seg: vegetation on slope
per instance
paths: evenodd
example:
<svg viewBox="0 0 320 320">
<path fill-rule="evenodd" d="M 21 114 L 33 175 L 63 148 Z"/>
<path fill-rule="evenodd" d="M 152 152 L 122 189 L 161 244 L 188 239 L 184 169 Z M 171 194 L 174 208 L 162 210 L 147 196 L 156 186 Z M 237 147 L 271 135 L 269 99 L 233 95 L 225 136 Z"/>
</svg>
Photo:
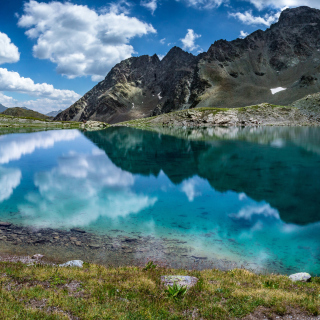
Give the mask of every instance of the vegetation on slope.
<svg viewBox="0 0 320 320">
<path fill-rule="evenodd" d="M 216 270 L 194 271 L 165 269 L 161 267 L 149 268 L 127 267 L 118 268 L 106 267 L 85 263 L 83 268 L 66 268 L 50 265 L 39 265 L 28 266 L 22 263 L 0 262 L 0 298 L 1 308 L 0 313 L 2 319 L 157 319 L 234 319 L 245 318 L 248 314 L 276 316 L 280 317 L 286 314 L 304 316 L 319 315 L 319 308 L 320 278 L 313 278 L 311 283 L 294 283 L 285 276 L 269 275 L 257 275 L 246 270 L 238 269 L 226 272 Z M 199 279 L 196 285 L 188 290 L 186 294 L 174 295 L 170 293 L 161 281 L 161 275 L 190 275 Z"/>
<path fill-rule="evenodd" d="M 36 111 L 23 109 L 23 108 L 16 107 L 14 108 L 7 108 L 4 112 L 3 110 L 2 114 L 17 117 L 23 117 L 34 118 L 43 120 L 45 119 L 49 119 L 49 117 Z"/>
</svg>

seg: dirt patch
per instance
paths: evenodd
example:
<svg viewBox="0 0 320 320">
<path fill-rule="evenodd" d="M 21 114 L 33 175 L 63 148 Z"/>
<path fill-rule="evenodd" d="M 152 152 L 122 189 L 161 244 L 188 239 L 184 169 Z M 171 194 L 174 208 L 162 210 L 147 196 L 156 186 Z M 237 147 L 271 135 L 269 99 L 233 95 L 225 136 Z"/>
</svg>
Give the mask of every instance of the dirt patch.
<svg viewBox="0 0 320 320">
<path fill-rule="evenodd" d="M 244 320 L 256 320 L 260 319 L 271 320 L 276 320 L 280 319 L 289 320 L 303 320 L 320 319 L 320 316 L 314 316 L 307 313 L 307 312 L 292 308 L 286 308 L 286 312 L 282 315 L 280 315 L 276 313 L 272 310 L 264 307 L 259 307 L 251 314 L 241 319 Z"/>
</svg>

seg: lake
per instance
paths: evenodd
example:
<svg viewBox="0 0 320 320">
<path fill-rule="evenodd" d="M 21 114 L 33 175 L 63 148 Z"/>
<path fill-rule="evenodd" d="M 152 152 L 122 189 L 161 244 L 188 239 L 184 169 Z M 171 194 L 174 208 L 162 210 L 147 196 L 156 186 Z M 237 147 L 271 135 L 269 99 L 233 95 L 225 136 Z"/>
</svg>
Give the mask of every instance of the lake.
<svg viewBox="0 0 320 320">
<path fill-rule="evenodd" d="M 12 223 L 10 227 L 0 227 L 0 252 L 23 254 L 41 253 L 58 261 L 80 259 L 105 264 L 121 265 L 143 263 L 149 259 L 175 267 L 200 268 L 215 267 L 223 269 L 243 266 L 259 272 L 275 272 L 284 274 L 302 271 L 320 275 L 320 128 L 304 127 L 283 127 L 180 129 L 158 128 L 148 131 L 122 127 L 97 131 L 59 130 L 32 132 L 7 132 L 0 129 L 0 221 Z"/>
</svg>

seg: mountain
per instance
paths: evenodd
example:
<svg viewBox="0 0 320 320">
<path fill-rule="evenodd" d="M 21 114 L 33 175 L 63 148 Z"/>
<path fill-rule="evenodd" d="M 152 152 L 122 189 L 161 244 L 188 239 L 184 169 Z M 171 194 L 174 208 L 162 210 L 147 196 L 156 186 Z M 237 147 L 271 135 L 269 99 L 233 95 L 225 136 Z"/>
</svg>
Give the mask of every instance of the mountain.
<svg viewBox="0 0 320 320">
<path fill-rule="evenodd" d="M 59 111 L 52 111 L 46 114 L 47 116 L 51 117 L 55 117 L 64 110 L 60 109 Z"/>
<path fill-rule="evenodd" d="M 245 38 L 232 41 L 220 40 L 211 45 L 208 51 L 195 56 L 177 47 L 172 48 L 160 62 L 158 55 L 134 57 L 125 60 L 113 67 L 104 80 L 99 83 L 69 108 L 57 115 L 56 120 L 95 120 L 113 123 L 195 107 L 224 107 L 229 108 L 260 104 L 264 102 L 281 105 L 287 105 L 307 95 L 320 91 L 320 10 L 305 7 L 287 9 L 282 12 L 278 21 L 265 31 L 258 30 Z"/>
<path fill-rule="evenodd" d="M 5 105 L 0 104 L 0 113 L 1 113 L 7 109 L 7 107 L 3 106 Z"/>
<path fill-rule="evenodd" d="M 23 108 L 16 107 L 14 108 L 7 108 L 2 114 L 18 117 L 29 117 L 41 119 L 48 119 L 48 116 L 42 114 L 35 111 Z"/>
</svg>

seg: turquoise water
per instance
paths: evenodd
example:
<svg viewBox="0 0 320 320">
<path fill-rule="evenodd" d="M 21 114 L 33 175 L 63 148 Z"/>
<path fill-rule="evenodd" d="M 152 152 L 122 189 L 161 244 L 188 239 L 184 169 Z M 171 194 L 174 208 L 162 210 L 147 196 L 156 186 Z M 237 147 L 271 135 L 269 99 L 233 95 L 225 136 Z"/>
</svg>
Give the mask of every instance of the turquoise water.
<svg viewBox="0 0 320 320">
<path fill-rule="evenodd" d="M 152 132 L 120 127 L 94 132 L 83 132 L 76 130 L 62 130 L 0 135 L 0 220 L 31 227 L 65 229 L 76 227 L 101 235 L 116 231 L 128 233 L 136 232 L 144 236 L 152 235 L 156 239 L 168 238 L 179 239 L 192 248 L 192 256 L 210 259 L 226 259 L 257 270 L 266 270 L 284 273 L 305 271 L 320 275 L 320 128 L 212 128 L 203 130 L 185 129 L 164 129 L 158 132 Z"/>
</svg>

